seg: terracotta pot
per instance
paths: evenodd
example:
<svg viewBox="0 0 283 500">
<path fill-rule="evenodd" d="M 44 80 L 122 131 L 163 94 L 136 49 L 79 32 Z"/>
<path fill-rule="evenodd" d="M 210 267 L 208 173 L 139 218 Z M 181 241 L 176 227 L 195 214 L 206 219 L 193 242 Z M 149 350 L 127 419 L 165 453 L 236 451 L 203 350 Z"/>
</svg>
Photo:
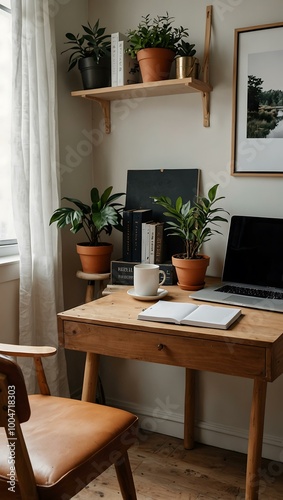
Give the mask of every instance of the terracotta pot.
<svg viewBox="0 0 283 500">
<path fill-rule="evenodd" d="M 77 245 L 77 253 L 79 254 L 81 262 L 83 272 L 93 274 L 101 274 L 110 272 L 110 268 L 111 256 L 113 249 L 113 244 L 103 243 L 97 246 L 91 246 L 87 243 L 81 243 Z"/>
<path fill-rule="evenodd" d="M 175 58 L 176 70 L 176 78 L 179 79 L 188 78 L 186 77 L 198 78 L 199 63 L 198 59 L 192 56 L 179 56 Z"/>
<path fill-rule="evenodd" d="M 179 258 L 175 254 L 172 258 L 172 264 L 175 266 L 178 280 L 178 284 L 181 289 L 188 290 L 198 290 L 204 287 L 204 280 L 207 268 L 208 267 L 210 258 L 206 255 L 202 255 L 197 259 L 185 259 Z"/>
<path fill-rule="evenodd" d="M 175 54 L 173 50 L 162 48 L 149 48 L 138 51 L 137 55 L 137 59 L 139 63 L 142 79 L 143 82 L 150 82 L 164 80 L 168 79 L 170 74 L 171 66 L 175 56 Z"/>
</svg>

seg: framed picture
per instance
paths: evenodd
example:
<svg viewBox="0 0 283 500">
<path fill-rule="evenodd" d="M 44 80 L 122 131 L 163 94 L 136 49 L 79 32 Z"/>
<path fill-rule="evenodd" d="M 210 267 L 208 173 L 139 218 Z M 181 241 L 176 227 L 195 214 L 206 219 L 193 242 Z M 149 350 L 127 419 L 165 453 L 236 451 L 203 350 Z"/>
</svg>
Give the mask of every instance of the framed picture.
<svg viewBox="0 0 283 500">
<path fill-rule="evenodd" d="M 283 176 L 283 23 L 279 23 L 236 29 L 234 41 L 233 95 L 232 151 L 232 160 L 231 171 L 232 175 L 252 176 Z"/>
</svg>

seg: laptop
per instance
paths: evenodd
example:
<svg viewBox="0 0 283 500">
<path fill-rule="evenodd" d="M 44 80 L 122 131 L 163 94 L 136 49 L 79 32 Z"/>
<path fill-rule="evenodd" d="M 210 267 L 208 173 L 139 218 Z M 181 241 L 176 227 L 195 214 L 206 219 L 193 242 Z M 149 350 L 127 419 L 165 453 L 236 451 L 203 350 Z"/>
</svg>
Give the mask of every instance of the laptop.
<svg viewBox="0 0 283 500">
<path fill-rule="evenodd" d="M 233 216 L 231 220 L 226 253 L 221 284 L 213 287 L 208 286 L 190 295 L 193 299 L 234 305 L 272 311 L 283 312 L 283 219 L 262 217 L 244 216 Z"/>
</svg>

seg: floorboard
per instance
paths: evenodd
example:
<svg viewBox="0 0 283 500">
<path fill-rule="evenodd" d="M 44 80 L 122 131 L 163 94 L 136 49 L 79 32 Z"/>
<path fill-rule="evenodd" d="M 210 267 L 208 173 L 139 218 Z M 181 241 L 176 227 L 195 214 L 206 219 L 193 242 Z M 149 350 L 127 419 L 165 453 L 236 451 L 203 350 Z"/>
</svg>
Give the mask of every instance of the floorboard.
<svg viewBox="0 0 283 500">
<path fill-rule="evenodd" d="M 137 500 L 244 500 L 246 455 L 201 444 L 197 444 L 193 450 L 184 450 L 182 440 L 180 439 L 160 434 L 141 431 L 139 442 L 129 450 L 129 455 L 137 493 Z M 283 464 L 269 460 L 263 459 L 261 469 L 260 493 L 259 500 L 283 500 Z M 75 496 L 73 500 L 90 500 L 102 498 L 108 500 L 121 500 L 121 494 L 119 489 L 114 467 L 111 467 L 88 486 Z"/>
</svg>

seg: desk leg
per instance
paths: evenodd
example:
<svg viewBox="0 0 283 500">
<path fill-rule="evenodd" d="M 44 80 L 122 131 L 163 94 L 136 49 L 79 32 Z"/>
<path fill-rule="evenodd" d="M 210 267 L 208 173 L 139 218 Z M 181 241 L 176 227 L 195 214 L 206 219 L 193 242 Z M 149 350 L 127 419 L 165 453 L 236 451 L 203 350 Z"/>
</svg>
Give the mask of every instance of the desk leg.
<svg viewBox="0 0 283 500">
<path fill-rule="evenodd" d="M 245 500 L 258 500 L 259 485 L 260 477 L 260 471 L 262 448 L 264 421 L 267 381 L 259 379 L 254 379 L 253 395 L 250 419 L 249 438 L 247 462 L 246 481 L 246 493 Z"/>
<path fill-rule="evenodd" d="M 91 352 L 87 352 L 86 357 L 84 373 L 83 387 L 82 392 L 82 401 L 95 402 L 96 396 L 96 391 L 98 378 L 99 364 L 99 355 Z"/>
<path fill-rule="evenodd" d="M 194 434 L 195 412 L 195 370 L 190 369 L 186 368 L 185 393 L 185 400 L 184 431 L 184 449 L 192 449 L 194 446 Z"/>
</svg>

